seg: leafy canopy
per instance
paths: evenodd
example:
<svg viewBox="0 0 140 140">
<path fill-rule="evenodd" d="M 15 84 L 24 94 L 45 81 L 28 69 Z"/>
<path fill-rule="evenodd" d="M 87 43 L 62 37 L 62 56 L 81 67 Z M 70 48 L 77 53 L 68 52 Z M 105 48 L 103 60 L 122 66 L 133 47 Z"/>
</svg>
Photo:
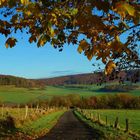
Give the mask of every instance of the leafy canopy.
<svg viewBox="0 0 140 140">
<path fill-rule="evenodd" d="M 126 64 L 135 63 L 138 67 L 140 63 L 139 58 L 139 48 L 138 44 L 140 40 L 140 5 L 139 0 L 45 0 L 0 0 L 0 9 L 1 14 L 0 25 L 0 33 L 5 35 L 7 37 L 7 41 L 5 43 L 6 47 L 14 47 L 17 41 L 17 38 L 11 37 L 11 33 L 20 30 L 21 32 L 26 29 L 28 34 L 30 34 L 29 43 L 36 42 L 38 47 L 44 46 L 49 41 L 55 48 L 59 48 L 60 51 L 62 51 L 63 45 L 66 43 L 78 44 L 78 52 L 81 53 L 83 52 L 90 61 L 94 56 L 97 60 L 101 59 L 106 66 L 105 71 L 106 74 L 110 74 L 117 65 L 121 62 L 121 66 L 125 67 Z M 120 39 L 121 36 L 125 36 L 127 40 L 121 41 Z M 80 39 L 79 35 L 84 35 L 84 39 Z M 122 63 L 125 62 L 125 64 Z"/>
</svg>

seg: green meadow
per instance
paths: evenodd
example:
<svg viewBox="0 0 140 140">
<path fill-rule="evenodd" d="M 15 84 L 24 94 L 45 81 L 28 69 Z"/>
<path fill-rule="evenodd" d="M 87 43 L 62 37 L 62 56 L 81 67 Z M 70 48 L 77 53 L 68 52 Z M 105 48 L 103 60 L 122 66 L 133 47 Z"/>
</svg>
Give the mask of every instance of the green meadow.
<svg viewBox="0 0 140 140">
<path fill-rule="evenodd" d="M 106 94 L 116 94 L 121 92 L 115 91 L 109 92 L 102 90 L 100 89 L 102 89 L 104 85 L 103 86 L 91 85 L 68 85 L 66 86 L 45 86 L 47 87 L 43 89 L 35 88 L 31 89 L 25 88 L 20 88 L 13 86 L 0 86 L 0 102 L 13 103 L 26 103 L 35 101 L 40 100 L 48 99 L 52 97 L 53 96 L 65 96 L 71 94 L 76 94 L 82 97 L 98 96 Z M 122 93 L 127 93 L 138 96 L 140 95 L 140 87 L 136 88 L 136 89 L 125 92 Z"/>
<path fill-rule="evenodd" d="M 44 108 L 39 108 L 39 110 L 38 110 L 35 108 L 29 108 L 27 114 L 26 118 L 25 119 L 26 112 L 26 108 L 18 108 L 4 107 L 4 110 L 1 106 L 0 110 L 2 115 L 0 115 L 0 140 L 4 140 L 8 139 L 15 140 L 16 135 L 18 135 L 19 139 L 28 139 L 23 137 L 29 137 L 36 138 L 44 135 L 56 124 L 58 120 L 63 114 L 66 110 L 65 108 L 61 109 L 57 108 L 49 108 L 46 110 L 42 109 Z M 9 127 L 4 123 L 7 122 L 8 122 Z"/>
<path fill-rule="evenodd" d="M 38 136 L 44 133 L 44 134 L 48 132 L 57 122 L 59 118 L 63 115 L 66 110 L 61 110 L 51 113 L 48 114 L 43 116 L 36 120 L 31 122 L 24 125 L 20 128 L 22 132 L 24 132 L 26 134 L 31 135 L 35 137 L 35 135 Z"/>
<path fill-rule="evenodd" d="M 75 110 L 74 112 L 77 117 L 81 120 L 83 121 L 88 125 L 96 130 L 100 131 L 102 135 L 104 135 L 106 140 L 139 140 L 140 138 L 140 129 L 139 124 L 140 111 L 138 110 L 110 110 L 112 109 L 105 110 L 101 109 L 97 110 L 87 109 L 80 113 L 80 112 Z M 129 128 L 128 132 L 125 131 L 125 122 L 126 116 L 129 120 Z M 116 127 L 118 128 L 114 128 L 114 122 L 117 115 L 119 118 L 119 126 Z M 100 114 L 100 123 L 98 120 L 96 115 L 99 114 Z M 106 116 L 108 116 L 108 124 L 106 124 Z M 130 125 L 130 124 L 134 123 L 133 124 L 135 123 L 135 125 Z M 127 115 L 126 113 L 127 111 Z M 121 116 L 118 116 L 119 115 Z"/>
<path fill-rule="evenodd" d="M 106 116 L 107 118 L 107 125 L 110 126 L 114 126 L 114 123 L 116 119 L 117 116 L 118 118 L 119 123 L 119 128 L 123 130 L 125 130 L 126 120 L 127 118 L 129 122 L 128 125 L 129 123 L 129 130 L 132 130 L 130 131 L 135 132 L 139 134 L 140 136 L 140 110 L 126 110 L 128 109 L 122 110 L 104 109 L 100 109 L 98 110 L 85 110 L 87 114 L 92 114 L 93 118 L 96 118 L 97 119 L 98 114 L 100 114 L 100 118 L 101 122 L 106 123 Z"/>
</svg>

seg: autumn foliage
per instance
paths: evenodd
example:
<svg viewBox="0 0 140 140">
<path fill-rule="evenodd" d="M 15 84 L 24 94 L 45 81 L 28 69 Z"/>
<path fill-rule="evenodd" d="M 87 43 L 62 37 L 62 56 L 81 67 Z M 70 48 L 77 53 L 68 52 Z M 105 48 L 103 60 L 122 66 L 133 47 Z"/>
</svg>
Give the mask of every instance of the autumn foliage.
<svg viewBox="0 0 140 140">
<path fill-rule="evenodd" d="M 100 59 L 106 66 L 105 71 L 106 74 L 110 74 L 116 67 L 120 65 L 124 68 L 130 63 L 138 65 L 140 64 L 139 59 L 138 44 L 140 36 L 140 8 L 138 0 L 101 0 L 103 1 L 95 0 L 66 0 L 68 1 L 60 0 L 46 0 L 48 1 L 38 0 L 35 1 L 31 0 L 0 0 L 0 10 L 1 14 L 0 25 L 0 33 L 4 35 L 8 39 L 5 43 L 5 47 L 12 47 L 16 45 L 18 38 L 11 37 L 11 33 L 19 31 L 29 33 L 29 43 L 36 42 L 38 47 L 44 46 L 48 41 L 54 48 L 58 48 L 61 52 L 65 43 L 76 45 L 78 45 L 78 52 L 81 53 L 83 52 L 86 57 L 90 60 L 94 57 L 98 60 Z"/>
<path fill-rule="evenodd" d="M 10 86 L 8 85 L 19 87 L 29 88 L 29 89 L 37 87 L 35 88 L 43 88 L 47 85 L 44 85 L 43 83 L 36 80 L 27 79 L 19 77 L 7 75 L 0 75 L 0 86 L 5 85 L 3 86 L 7 85 Z"/>
<path fill-rule="evenodd" d="M 88 109 L 140 109 L 140 97 L 135 96 L 125 93 L 119 93 L 121 94 L 112 95 L 114 94 L 110 95 L 109 94 L 107 95 L 97 96 L 93 96 L 85 98 L 83 98 L 78 95 L 70 94 L 72 95 L 64 96 L 55 96 L 53 97 L 49 100 L 39 102 L 39 105 L 44 107 L 48 106 L 59 107 L 76 107 Z M 34 106 L 36 106 L 36 103 L 34 103 Z"/>
</svg>

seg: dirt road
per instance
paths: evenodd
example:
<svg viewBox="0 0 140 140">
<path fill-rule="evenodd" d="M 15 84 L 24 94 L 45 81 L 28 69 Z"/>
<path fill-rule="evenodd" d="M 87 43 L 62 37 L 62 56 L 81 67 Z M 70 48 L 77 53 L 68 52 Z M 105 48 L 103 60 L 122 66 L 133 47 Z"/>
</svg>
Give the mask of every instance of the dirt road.
<svg viewBox="0 0 140 140">
<path fill-rule="evenodd" d="M 67 111 L 69 112 L 65 112 L 63 116 L 62 116 L 58 122 L 50 132 L 43 137 L 38 139 L 39 140 L 99 140 L 101 138 L 102 134 L 100 131 L 89 128 L 86 124 L 77 119 L 75 115 L 74 115 L 72 111 Z"/>
</svg>

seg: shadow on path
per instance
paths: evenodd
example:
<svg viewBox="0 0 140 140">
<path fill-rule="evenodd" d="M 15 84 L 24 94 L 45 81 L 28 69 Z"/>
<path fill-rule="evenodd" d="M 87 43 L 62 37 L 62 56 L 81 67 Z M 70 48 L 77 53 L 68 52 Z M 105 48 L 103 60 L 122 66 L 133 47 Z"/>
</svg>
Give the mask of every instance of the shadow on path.
<svg viewBox="0 0 140 140">
<path fill-rule="evenodd" d="M 75 115 L 74 115 L 72 111 L 69 111 L 65 112 L 63 116 L 62 116 L 58 122 L 54 127 L 54 128 L 51 129 L 49 133 L 42 137 L 37 139 L 38 140 L 99 140 L 104 137 L 103 136 L 104 134 L 98 130 L 93 129 L 88 126 L 83 122 L 77 119 Z"/>
</svg>

